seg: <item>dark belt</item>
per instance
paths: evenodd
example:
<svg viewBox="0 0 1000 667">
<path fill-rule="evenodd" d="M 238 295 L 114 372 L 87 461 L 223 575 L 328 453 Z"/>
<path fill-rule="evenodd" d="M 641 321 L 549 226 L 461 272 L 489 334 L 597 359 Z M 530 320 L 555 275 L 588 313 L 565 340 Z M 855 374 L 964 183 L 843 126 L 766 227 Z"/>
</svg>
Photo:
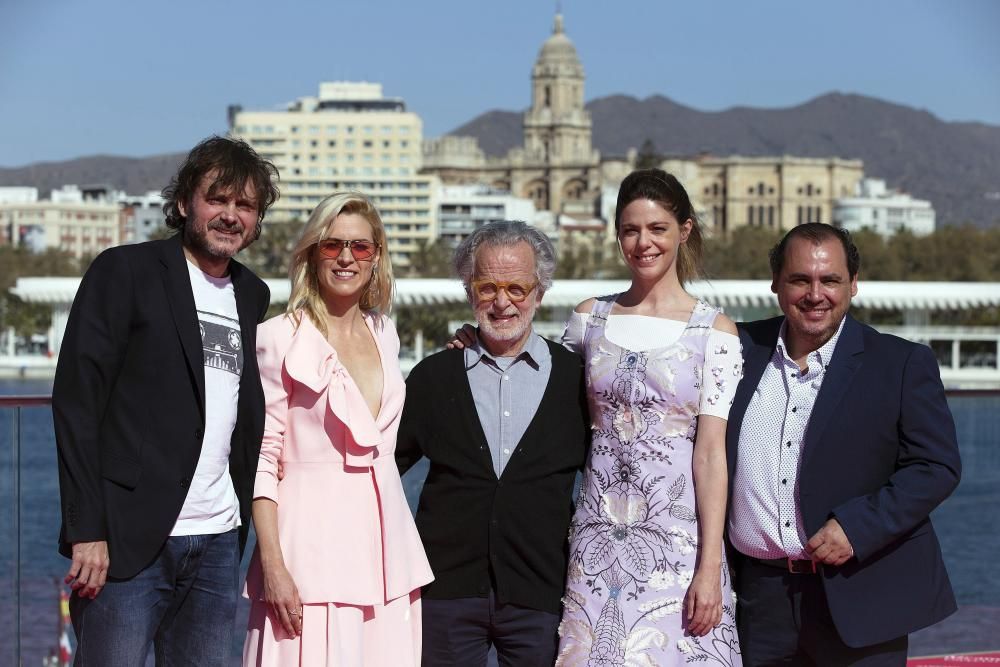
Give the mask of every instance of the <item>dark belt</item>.
<svg viewBox="0 0 1000 667">
<path fill-rule="evenodd" d="M 801 560 L 789 558 L 769 559 L 763 559 L 748 557 L 749 560 L 761 565 L 783 569 L 792 574 L 817 574 L 817 565 L 815 561 L 811 560 Z"/>
</svg>

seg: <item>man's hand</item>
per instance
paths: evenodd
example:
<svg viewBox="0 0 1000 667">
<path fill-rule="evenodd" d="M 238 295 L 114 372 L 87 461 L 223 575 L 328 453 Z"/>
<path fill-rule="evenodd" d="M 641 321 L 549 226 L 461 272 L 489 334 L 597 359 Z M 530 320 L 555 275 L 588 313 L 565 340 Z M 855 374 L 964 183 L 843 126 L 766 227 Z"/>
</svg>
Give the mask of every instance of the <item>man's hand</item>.
<svg viewBox="0 0 1000 667">
<path fill-rule="evenodd" d="M 836 519 L 829 519 L 824 525 L 807 543 L 806 549 L 814 561 L 828 565 L 839 566 L 854 556 L 854 550 L 840 524 Z"/>
<path fill-rule="evenodd" d="M 97 597 L 106 582 L 110 562 L 106 540 L 93 542 L 75 542 L 72 547 L 72 564 L 64 580 L 81 597 L 93 599 Z"/>
<path fill-rule="evenodd" d="M 467 323 L 455 332 L 454 336 L 446 345 L 448 349 L 463 349 L 470 346 L 476 342 L 477 338 L 476 328 L 470 324 Z"/>
</svg>

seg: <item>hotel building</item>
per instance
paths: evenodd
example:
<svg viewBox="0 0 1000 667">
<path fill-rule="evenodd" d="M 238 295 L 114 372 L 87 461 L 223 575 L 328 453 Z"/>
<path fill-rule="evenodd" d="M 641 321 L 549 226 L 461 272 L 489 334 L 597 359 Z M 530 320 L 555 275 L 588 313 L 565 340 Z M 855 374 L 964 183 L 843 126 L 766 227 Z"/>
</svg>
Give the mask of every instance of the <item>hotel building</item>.
<svg viewBox="0 0 1000 667">
<path fill-rule="evenodd" d="M 436 176 L 418 174 L 421 164 L 422 122 L 417 114 L 407 111 L 403 99 L 383 97 L 381 84 L 362 82 L 325 82 L 320 84 L 317 97 L 301 97 L 282 111 L 250 111 L 234 105 L 229 111 L 231 134 L 247 141 L 263 156 L 272 161 L 280 171 L 280 198 L 269 212 L 265 224 L 307 219 L 313 208 L 326 196 L 339 191 L 359 191 L 371 197 L 383 218 L 393 263 L 400 267 L 406 267 L 420 242 L 431 243 L 437 236 L 435 209 Z"/>
</svg>

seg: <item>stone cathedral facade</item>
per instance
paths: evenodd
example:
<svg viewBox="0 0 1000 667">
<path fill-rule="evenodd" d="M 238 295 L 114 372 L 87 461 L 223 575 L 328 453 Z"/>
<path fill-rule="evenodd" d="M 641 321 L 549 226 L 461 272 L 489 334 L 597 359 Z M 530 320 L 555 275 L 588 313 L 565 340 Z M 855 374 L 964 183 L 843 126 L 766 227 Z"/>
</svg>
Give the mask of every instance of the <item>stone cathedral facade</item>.
<svg viewBox="0 0 1000 667">
<path fill-rule="evenodd" d="M 624 157 L 604 158 L 592 147 L 592 121 L 584 103 L 585 72 L 575 47 L 566 34 L 562 15 L 556 14 L 552 32 L 541 47 L 531 73 L 531 105 L 522 117 L 523 143 L 501 157 L 486 156 L 474 137 L 448 135 L 423 142 L 423 173 L 437 175 L 443 184 L 481 184 L 532 200 L 537 211 L 549 211 L 560 232 L 591 232 L 613 236 L 614 197 L 621 179 L 635 166 L 635 147 Z M 805 222 L 831 222 L 835 199 L 852 196 L 864 175 L 861 160 L 784 156 L 697 156 L 665 159 L 661 167 L 677 176 L 687 189 L 706 233 L 725 235 L 737 227 L 752 226 L 783 230 Z"/>
</svg>

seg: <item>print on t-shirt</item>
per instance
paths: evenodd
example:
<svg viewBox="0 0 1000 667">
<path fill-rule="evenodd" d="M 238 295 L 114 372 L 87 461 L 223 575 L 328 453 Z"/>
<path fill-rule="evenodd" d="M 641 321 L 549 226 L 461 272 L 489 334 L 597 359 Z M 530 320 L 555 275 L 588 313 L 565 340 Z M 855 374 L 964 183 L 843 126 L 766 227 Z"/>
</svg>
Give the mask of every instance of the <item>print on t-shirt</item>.
<svg viewBox="0 0 1000 667">
<path fill-rule="evenodd" d="M 199 310 L 198 315 L 204 355 L 204 365 L 208 368 L 215 368 L 241 376 L 243 365 L 242 343 L 238 320 L 225 317 L 217 314 Z"/>
</svg>

